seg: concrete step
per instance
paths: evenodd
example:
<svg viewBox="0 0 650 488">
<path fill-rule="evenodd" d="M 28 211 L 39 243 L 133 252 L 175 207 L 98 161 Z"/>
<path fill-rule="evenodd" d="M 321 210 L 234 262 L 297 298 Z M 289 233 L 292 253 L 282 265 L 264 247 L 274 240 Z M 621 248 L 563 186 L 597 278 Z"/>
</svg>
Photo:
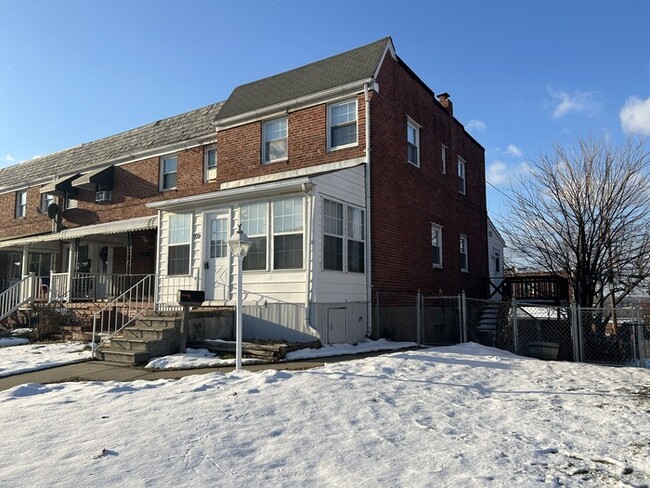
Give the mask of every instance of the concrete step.
<svg viewBox="0 0 650 488">
<path fill-rule="evenodd" d="M 145 364 L 151 358 L 151 354 L 149 352 L 137 351 L 122 351 L 101 347 L 97 352 L 100 360 L 123 364 L 134 365 Z"/>
<path fill-rule="evenodd" d="M 178 317 L 154 316 L 146 316 L 137 319 L 135 326 L 139 328 L 145 327 L 154 328 L 171 328 L 176 327 L 180 328 L 182 322 L 182 318 Z"/>
<path fill-rule="evenodd" d="M 151 340 L 129 339 L 113 337 L 107 347 L 103 350 L 137 352 L 148 352 L 152 357 L 168 355 L 178 352 L 179 342 L 176 340 Z"/>
<path fill-rule="evenodd" d="M 133 327 L 127 327 L 121 332 L 124 339 L 141 339 L 156 340 L 175 339 L 179 334 L 179 330 L 172 327 L 146 327 L 137 326 Z"/>
</svg>

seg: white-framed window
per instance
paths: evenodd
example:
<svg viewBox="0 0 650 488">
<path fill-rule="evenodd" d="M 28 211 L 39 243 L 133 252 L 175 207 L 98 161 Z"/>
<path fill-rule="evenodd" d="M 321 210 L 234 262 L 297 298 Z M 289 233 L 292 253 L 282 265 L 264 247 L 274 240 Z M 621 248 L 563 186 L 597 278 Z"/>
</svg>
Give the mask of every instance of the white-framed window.
<svg viewBox="0 0 650 488">
<path fill-rule="evenodd" d="M 167 275 L 189 275 L 190 271 L 190 257 L 192 218 L 192 214 L 172 214 L 169 218 Z"/>
<path fill-rule="evenodd" d="M 347 205 L 328 199 L 323 199 L 323 269 L 328 270 L 365 273 L 365 211 L 359 208 Z"/>
<path fill-rule="evenodd" d="M 263 123 L 263 138 L 262 163 L 268 163 L 287 159 L 288 155 L 287 130 L 287 118 L 284 117 L 267 121 Z"/>
<path fill-rule="evenodd" d="M 438 268 L 442 268 L 443 263 L 442 258 L 442 226 L 432 223 L 431 228 L 432 257 L 432 262 L 433 266 Z"/>
<path fill-rule="evenodd" d="M 447 172 L 447 157 L 448 147 L 442 143 L 441 148 L 441 156 L 442 174 L 446 174 Z"/>
<path fill-rule="evenodd" d="M 459 157 L 457 163 L 458 185 L 458 191 L 463 194 L 466 194 L 466 164 L 463 159 Z"/>
<path fill-rule="evenodd" d="M 41 203 L 40 208 L 42 213 L 47 213 L 48 208 L 50 204 L 54 203 L 54 195 L 53 195 L 49 193 L 45 193 L 41 194 Z"/>
<path fill-rule="evenodd" d="M 228 257 L 228 246 L 227 242 L 229 237 L 227 219 L 225 218 L 215 218 L 210 220 L 210 246 L 209 255 L 211 259 Z"/>
<path fill-rule="evenodd" d="M 328 146 L 330 150 L 357 145 L 357 99 L 328 105 Z"/>
<path fill-rule="evenodd" d="M 303 226 L 304 216 L 303 207 L 304 197 L 298 197 L 288 198 L 273 202 L 273 269 L 301 269 L 304 267 L 303 260 Z"/>
<path fill-rule="evenodd" d="M 416 167 L 420 167 L 420 126 L 413 121 L 409 118 L 407 121 L 407 148 L 408 146 L 407 154 L 408 162 Z"/>
<path fill-rule="evenodd" d="M 23 191 L 16 191 L 15 210 L 15 218 L 20 219 L 24 218 L 26 216 L 27 202 L 27 192 L 23 190 Z"/>
<path fill-rule="evenodd" d="M 267 244 L 268 222 L 268 205 L 266 201 L 260 203 L 254 203 L 241 206 L 240 211 L 241 212 L 240 221 L 242 225 L 242 229 L 248 236 L 251 240 L 251 245 L 247 254 L 243 261 L 243 271 L 258 270 L 267 270 Z"/>
<path fill-rule="evenodd" d="M 217 144 L 212 144 L 204 147 L 204 153 L 205 180 L 207 182 L 216 180 L 217 176 Z"/>
<path fill-rule="evenodd" d="M 78 200 L 73 197 L 77 195 L 73 193 L 66 193 L 64 198 L 65 202 L 65 209 L 74 209 L 78 208 Z"/>
<path fill-rule="evenodd" d="M 352 272 L 365 273 L 365 215 L 364 210 L 347 205 L 347 271 Z"/>
<path fill-rule="evenodd" d="M 466 235 L 460 235 L 460 267 L 461 271 L 468 272 L 468 240 Z"/>
<path fill-rule="evenodd" d="M 173 189 L 175 189 L 177 185 L 177 155 L 170 155 L 168 156 L 164 156 L 160 158 L 160 171 L 161 175 L 160 188 L 163 191 Z"/>
</svg>

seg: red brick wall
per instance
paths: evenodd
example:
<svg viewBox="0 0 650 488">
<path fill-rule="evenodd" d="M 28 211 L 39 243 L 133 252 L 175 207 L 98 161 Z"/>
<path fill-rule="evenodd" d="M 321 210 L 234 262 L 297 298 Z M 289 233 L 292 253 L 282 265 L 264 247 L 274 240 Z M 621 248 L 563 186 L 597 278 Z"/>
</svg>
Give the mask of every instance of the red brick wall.
<svg viewBox="0 0 650 488">
<path fill-rule="evenodd" d="M 412 291 L 420 290 L 427 293 L 450 295 L 465 290 L 469 296 L 484 297 L 484 281 L 487 276 L 487 243 L 484 151 L 417 81 L 392 58 L 388 56 L 378 77 L 379 93 L 374 94 L 371 103 L 371 129 L 372 235 L 372 264 L 374 289 Z M 420 125 L 420 169 L 408 163 L 406 135 L 407 115 Z M 443 269 L 437 269 L 432 267 L 431 222 L 443 226 Z M 466 162 L 467 195 L 459 194 L 456 168 L 457 156 L 461 156 Z M 469 273 L 460 271 L 459 234 L 465 234 L 468 238 Z M 442 175 L 441 144 L 448 146 L 447 175 Z"/>
</svg>

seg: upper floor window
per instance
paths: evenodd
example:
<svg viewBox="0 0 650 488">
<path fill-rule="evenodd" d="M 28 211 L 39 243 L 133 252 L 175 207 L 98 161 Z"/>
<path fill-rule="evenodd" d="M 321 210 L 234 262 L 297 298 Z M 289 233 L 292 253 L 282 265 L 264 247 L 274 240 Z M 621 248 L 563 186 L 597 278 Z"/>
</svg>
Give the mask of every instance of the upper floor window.
<svg viewBox="0 0 650 488">
<path fill-rule="evenodd" d="M 205 181 L 214 181 L 217 176 L 217 147 L 215 143 L 204 148 L 204 154 L 205 176 Z"/>
<path fill-rule="evenodd" d="M 467 236 L 461 234 L 460 239 L 460 267 L 461 271 L 468 271 L 468 243 Z"/>
<path fill-rule="evenodd" d="M 442 267 L 442 227 L 436 224 L 432 224 L 431 229 L 432 256 L 432 262 L 434 267 Z"/>
<path fill-rule="evenodd" d="M 446 174 L 447 172 L 447 156 L 448 148 L 443 143 L 441 146 L 441 158 L 442 170 L 442 174 Z"/>
<path fill-rule="evenodd" d="M 27 191 L 17 191 L 16 194 L 15 213 L 15 217 L 20 219 L 26 217 L 27 201 Z"/>
<path fill-rule="evenodd" d="M 499 251 L 495 251 L 494 256 L 494 266 L 496 274 L 501 272 L 501 258 L 500 253 Z"/>
<path fill-rule="evenodd" d="M 458 191 L 463 194 L 466 194 L 466 164 L 463 159 L 459 157 L 457 165 L 458 181 Z"/>
<path fill-rule="evenodd" d="M 329 149 L 336 149 L 353 145 L 357 143 L 357 100 L 350 100 L 343 102 L 329 105 L 328 110 L 328 137 Z"/>
<path fill-rule="evenodd" d="M 161 157 L 160 163 L 161 169 L 160 168 L 161 174 L 161 190 L 175 189 L 177 185 L 177 155 L 167 156 Z"/>
<path fill-rule="evenodd" d="M 263 127 L 263 163 L 267 163 L 288 158 L 287 129 L 287 117 L 276 119 L 264 122 Z"/>
<path fill-rule="evenodd" d="M 54 204 L 54 195 L 53 195 L 49 193 L 44 193 L 42 194 L 41 195 L 41 204 L 40 208 L 42 213 L 47 213 L 47 211 L 49 207 L 53 202 Z"/>
<path fill-rule="evenodd" d="M 407 134 L 408 156 L 408 162 L 412 164 L 417 167 L 421 166 L 420 165 L 420 127 L 416 123 L 409 119 L 407 122 Z"/>
<path fill-rule="evenodd" d="M 174 214 L 169 216 L 168 255 L 168 264 L 167 275 L 188 275 L 190 268 L 190 247 L 192 219 L 192 214 Z"/>
</svg>

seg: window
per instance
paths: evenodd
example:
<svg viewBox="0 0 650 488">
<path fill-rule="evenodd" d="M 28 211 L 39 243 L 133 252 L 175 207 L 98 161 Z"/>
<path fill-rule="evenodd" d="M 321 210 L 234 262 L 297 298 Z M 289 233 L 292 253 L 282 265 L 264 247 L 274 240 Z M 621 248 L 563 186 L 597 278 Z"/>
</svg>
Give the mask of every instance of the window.
<svg viewBox="0 0 650 488">
<path fill-rule="evenodd" d="M 448 148 L 444 144 L 442 145 L 441 146 L 441 156 L 442 170 L 442 174 L 446 174 L 447 172 L 447 152 Z"/>
<path fill-rule="evenodd" d="M 324 200 L 323 214 L 324 236 L 323 242 L 324 250 L 324 255 L 323 260 L 325 270 L 338 270 L 343 271 L 343 204 L 328 200 Z"/>
<path fill-rule="evenodd" d="M 266 260 L 267 252 L 267 202 L 246 205 L 242 206 L 240 220 L 242 225 L 242 229 L 248 236 L 251 240 L 251 245 L 247 254 L 243 261 L 243 270 L 267 270 Z"/>
<path fill-rule="evenodd" d="M 41 204 L 40 208 L 42 213 L 47 213 L 48 208 L 50 204 L 54 203 L 54 195 L 47 193 L 43 193 L 45 194 L 41 194 Z"/>
<path fill-rule="evenodd" d="M 273 269 L 303 269 L 303 197 L 296 197 L 277 201 L 273 203 Z"/>
<path fill-rule="evenodd" d="M 349 146 L 357 143 L 357 100 L 352 100 L 335 104 L 329 105 L 328 112 L 328 135 L 329 149 L 336 149 Z"/>
<path fill-rule="evenodd" d="M 459 157 L 458 160 L 457 170 L 458 174 L 458 191 L 463 194 L 466 194 L 466 164 L 463 159 Z"/>
<path fill-rule="evenodd" d="M 436 224 L 432 224 L 431 229 L 432 255 L 432 262 L 434 267 L 442 267 L 442 227 Z"/>
<path fill-rule="evenodd" d="M 288 155 L 287 136 L 287 117 L 268 121 L 263 124 L 263 163 L 267 163 L 279 160 L 286 159 Z"/>
<path fill-rule="evenodd" d="M 217 176 L 217 146 L 214 144 L 205 147 L 204 150 L 205 179 L 205 181 L 214 181 Z"/>
<path fill-rule="evenodd" d="M 17 191 L 16 194 L 15 218 L 21 219 L 26 216 L 27 200 L 27 191 Z"/>
<path fill-rule="evenodd" d="M 467 236 L 461 235 L 460 238 L 460 265 L 461 271 L 468 271 L 468 255 Z"/>
<path fill-rule="evenodd" d="M 494 258 L 494 264 L 496 274 L 501 272 L 501 262 L 500 253 L 499 251 L 495 251 Z"/>
<path fill-rule="evenodd" d="M 177 156 L 166 156 L 161 158 L 161 190 L 167 190 L 176 188 L 177 184 Z"/>
<path fill-rule="evenodd" d="M 216 218 L 210 220 L 210 259 L 227 257 L 228 247 L 227 243 L 228 239 L 228 235 L 227 218 Z"/>
<path fill-rule="evenodd" d="M 170 216 L 169 221 L 168 267 L 167 275 L 188 275 L 190 266 L 190 245 L 192 218 L 192 214 L 176 214 Z"/>
<path fill-rule="evenodd" d="M 417 167 L 421 166 L 420 165 L 420 136 L 419 132 L 420 130 L 419 126 L 410 120 L 407 123 L 407 134 L 408 156 L 408 162 L 412 164 Z"/>
<path fill-rule="evenodd" d="M 78 195 L 75 193 L 71 193 L 67 192 L 64 197 L 65 203 L 65 209 L 74 209 L 78 208 L 78 200 L 74 197 Z"/>
<path fill-rule="evenodd" d="M 365 260 L 365 230 L 364 211 L 358 208 L 347 206 L 347 235 L 348 271 L 362 273 L 366 270 L 364 266 Z"/>
<path fill-rule="evenodd" d="M 365 273 L 365 210 L 350 206 L 345 206 L 341 203 L 325 199 L 323 203 L 323 269 L 328 270 L 355 272 Z"/>
</svg>

